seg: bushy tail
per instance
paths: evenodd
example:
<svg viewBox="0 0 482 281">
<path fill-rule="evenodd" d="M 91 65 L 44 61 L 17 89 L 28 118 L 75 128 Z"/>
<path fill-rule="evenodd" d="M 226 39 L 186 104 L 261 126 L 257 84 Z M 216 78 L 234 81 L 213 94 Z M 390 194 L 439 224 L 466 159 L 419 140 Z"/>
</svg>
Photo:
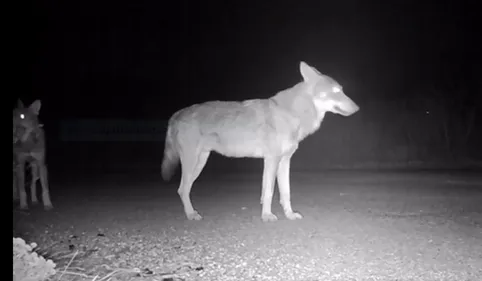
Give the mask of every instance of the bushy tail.
<svg viewBox="0 0 482 281">
<path fill-rule="evenodd" d="M 165 181 L 169 181 L 173 175 L 179 163 L 179 155 L 176 149 L 173 144 L 171 128 L 171 126 L 169 126 L 166 136 L 164 154 L 161 168 L 162 172 L 162 177 Z"/>
</svg>

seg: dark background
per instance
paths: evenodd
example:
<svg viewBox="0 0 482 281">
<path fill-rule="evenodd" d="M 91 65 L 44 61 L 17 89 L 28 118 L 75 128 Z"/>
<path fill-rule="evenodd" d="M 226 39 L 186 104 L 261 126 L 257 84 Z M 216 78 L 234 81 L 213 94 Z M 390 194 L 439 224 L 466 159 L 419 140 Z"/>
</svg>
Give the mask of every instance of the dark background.
<svg viewBox="0 0 482 281">
<path fill-rule="evenodd" d="M 270 97 L 300 81 L 299 62 L 304 61 L 336 79 L 344 87 L 345 93 L 361 106 L 361 111 L 348 118 L 328 114 L 319 132 L 304 141 L 295 155 L 292 166 L 293 170 L 316 170 L 332 168 L 403 167 L 435 166 L 466 167 L 481 159 L 482 89 L 480 10 L 474 1 L 180 1 L 175 2 L 153 1 L 32 1 L 31 88 L 18 95 L 26 104 L 41 98 L 42 106 L 40 116 L 48 135 L 48 164 L 53 178 L 76 174 L 120 172 L 139 172 L 160 173 L 164 135 L 168 118 L 182 107 L 210 100 L 239 100 Z M 262 161 L 258 159 L 225 159 L 213 154 L 204 173 L 220 172 L 253 171 L 261 173 Z"/>
</svg>

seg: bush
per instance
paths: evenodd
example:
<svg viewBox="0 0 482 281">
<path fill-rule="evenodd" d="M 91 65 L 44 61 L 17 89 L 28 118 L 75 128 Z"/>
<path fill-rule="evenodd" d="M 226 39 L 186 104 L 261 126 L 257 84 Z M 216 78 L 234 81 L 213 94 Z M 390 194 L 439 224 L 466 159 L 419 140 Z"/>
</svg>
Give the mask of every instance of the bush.
<svg viewBox="0 0 482 281">
<path fill-rule="evenodd" d="M 21 238 L 13 238 L 13 281 L 41 281 L 45 280 L 56 273 L 55 267 L 56 265 L 53 261 L 49 259 L 47 260 L 33 251 L 37 246 L 34 242 L 29 245 Z"/>
</svg>

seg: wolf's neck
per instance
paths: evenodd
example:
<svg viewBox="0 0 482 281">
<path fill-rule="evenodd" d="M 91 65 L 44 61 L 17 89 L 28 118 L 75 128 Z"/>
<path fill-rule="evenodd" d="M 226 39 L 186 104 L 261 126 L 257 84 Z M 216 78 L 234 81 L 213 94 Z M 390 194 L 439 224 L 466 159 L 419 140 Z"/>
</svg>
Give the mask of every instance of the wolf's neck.
<svg viewBox="0 0 482 281">
<path fill-rule="evenodd" d="M 311 96 L 308 92 L 307 85 L 301 82 L 291 88 L 281 91 L 271 98 L 277 105 L 290 113 L 300 121 L 301 139 L 315 132 L 319 127 L 325 115 L 325 112 L 318 112 L 314 104 Z"/>
<path fill-rule="evenodd" d="M 24 132 L 18 136 L 14 137 L 14 145 L 19 146 L 43 146 L 44 144 L 44 132 L 40 125 L 32 129 L 24 128 Z"/>
<path fill-rule="evenodd" d="M 295 99 L 297 99 L 301 94 L 305 92 L 305 87 L 306 87 L 303 82 L 301 82 L 290 88 L 283 90 L 279 92 L 275 95 L 270 98 L 271 99 L 275 101 L 278 105 L 279 106 L 289 111 L 292 111 L 292 107 L 294 103 Z"/>
</svg>

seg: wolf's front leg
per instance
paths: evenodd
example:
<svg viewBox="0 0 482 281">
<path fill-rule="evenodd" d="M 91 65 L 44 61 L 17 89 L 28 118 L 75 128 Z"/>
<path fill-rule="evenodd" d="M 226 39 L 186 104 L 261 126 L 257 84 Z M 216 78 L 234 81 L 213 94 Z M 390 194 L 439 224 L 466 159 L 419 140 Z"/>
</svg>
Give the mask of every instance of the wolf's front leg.
<svg viewBox="0 0 482 281">
<path fill-rule="evenodd" d="M 264 158 L 264 165 L 262 187 L 262 221 L 266 222 L 275 221 L 278 219 L 272 212 L 271 208 L 273 192 L 275 181 L 275 175 L 279 162 L 279 158 L 277 157 Z"/>
<path fill-rule="evenodd" d="M 279 164 L 277 175 L 278 186 L 280 193 L 280 203 L 282 206 L 286 217 L 291 220 L 300 219 L 302 218 L 302 215 L 298 213 L 293 211 L 291 206 L 290 191 L 290 162 L 292 154 L 283 156 Z"/>
<path fill-rule="evenodd" d="M 14 166 L 13 175 L 13 199 L 14 201 L 18 201 L 19 199 L 19 195 L 17 181 L 16 169 Z"/>
<path fill-rule="evenodd" d="M 16 161 L 18 162 L 16 168 L 17 187 L 20 200 L 20 209 L 25 210 L 29 209 L 28 208 L 27 199 L 27 195 L 25 189 L 25 162 L 23 161 Z"/>
</svg>

